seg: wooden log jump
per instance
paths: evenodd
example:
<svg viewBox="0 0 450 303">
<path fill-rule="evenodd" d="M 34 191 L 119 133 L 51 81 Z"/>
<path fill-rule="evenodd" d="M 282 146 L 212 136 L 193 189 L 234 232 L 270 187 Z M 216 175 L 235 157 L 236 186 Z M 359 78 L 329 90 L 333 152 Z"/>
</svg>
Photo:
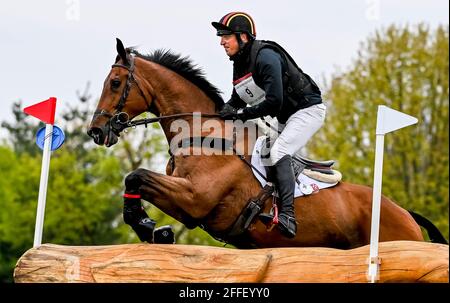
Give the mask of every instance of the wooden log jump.
<svg viewBox="0 0 450 303">
<path fill-rule="evenodd" d="M 15 282 L 177 282 L 291 282 L 330 283 L 367 282 L 369 246 L 348 250 L 342 250 L 327 248 L 278 248 L 245 250 L 193 245 L 133 244 L 102 246 L 68 246 L 45 244 L 38 248 L 28 250 L 17 262 L 14 274 Z M 379 254 L 381 261 L 379 282 L 449 282 L 449 254 L 448 245 L 409 241 L 380 242 Z"/>
</svg>

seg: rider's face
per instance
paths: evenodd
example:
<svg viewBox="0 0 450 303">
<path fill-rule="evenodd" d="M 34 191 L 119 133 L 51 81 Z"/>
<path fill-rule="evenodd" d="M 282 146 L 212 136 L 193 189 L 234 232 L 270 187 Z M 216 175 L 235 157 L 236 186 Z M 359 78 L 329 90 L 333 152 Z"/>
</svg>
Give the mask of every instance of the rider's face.
<svg viewBox="0 0 450 303">
<path fill-rule="evenodd" d="M 236 54 L 239 50 L 239 44 L 238 42 L 235 34 L 229 34 L 227 35 L 222 35 L 221 38 L 220 43 L 224 48 L 227 55 L 231 57 L 232 56 Z M 244 43 L 247 42 L 247 38 L 245 34 L 240 34 L 241 38 Z"/>
</svg>

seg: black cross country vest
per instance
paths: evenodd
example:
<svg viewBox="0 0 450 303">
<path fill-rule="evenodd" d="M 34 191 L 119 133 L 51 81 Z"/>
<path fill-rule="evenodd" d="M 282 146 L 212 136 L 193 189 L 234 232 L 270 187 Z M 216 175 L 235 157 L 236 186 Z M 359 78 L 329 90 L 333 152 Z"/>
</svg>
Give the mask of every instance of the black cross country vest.
<svg viewBox="0 0 450 303">
<path fill-rule="evenodd" d="M 320 89 L 310 76 L 303 72 L 293 59 L 280 45 L 275 42 L 266 40 L 254 40 L 249 51 L 247 60 L 240 60 L 234 64 L 233 79 L 236 83 L 255 73 L 256 63 L 256 59 L 260 51 L 264 48 L 271 48 L 281 55 L 284 62 L 283 73 L 283 104 L 281 112 L 277 116 L 279 121 L 284 124 L 287 118 L 298 110 L 316 104 L 322 103 L 321 94 Z M 263 101 L 263 94 L 259 93 L 259 99 L 256 103 Z M 244 100 L 242 100 L 251 105 L 255 105 Z M 237 84 L 235 88 L 237 91 Z M 262 89 L 258 87 L 256 89 Z"/>
</svg>

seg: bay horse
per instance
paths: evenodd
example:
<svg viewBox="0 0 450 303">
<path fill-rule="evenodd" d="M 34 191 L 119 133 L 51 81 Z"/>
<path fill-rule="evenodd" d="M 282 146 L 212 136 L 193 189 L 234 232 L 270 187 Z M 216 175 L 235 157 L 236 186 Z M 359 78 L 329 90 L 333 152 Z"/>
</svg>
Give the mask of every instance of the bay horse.
<svg viewBox="0 0 450 303">
<path fill-rule="evenodd" d="M 291 239 L 285 237 L 275 228 L 269 232 L 264 224 L 256 218 L 239 234 L 231 237 L 227 234 L 250 200 L 261 192 L 261 186 L 244 160 L 250 157 L 255 139 L 246 133 L 232 144 L 242 144 L 244 156 L 216 154 L 211 155 L 202 150 L 196 154 L 200 147 L 191 144 L 186 148 L 190 153 L 172 154 L 166 169 L 166 176 L 140 167 L 125 178 L 125 201 L 137 199 L 139 207 L 133 210 L 142 214 L 141 197 L 191 229 L 200 226 L 213 236 L 240 248 L 294 247 L 325 247 L 349 249 L 369 244 L 371 223 L 372 187 L 343 182 L 315 194 L 296 198 L 295 205 L 298 230 L 296 237 Z M 142 113 L 149 111 L 156 116 L 154 120 L 160 123 L 169 145 L 176 135 L 171 125 L 182 115 L 189 127 L 194 128 L 192 113 L 198 112 L 209 117 L 209 124 L 200 130 L 201 137 L 211 133 L 210 125 L 223 126 L 225 130 L 225 122 L 216 114 L 224 103 L 217 88 L 207 81 L 201 69 L 194 66 L 189 58 L 179 56 L 169 51 L 158 50 L 150 55 L 144 55 L 132 48 L 125 48 L 117 38 L 117 59 L 105 80 L 102 93 L 88 130 L 95 143 L 109 147 L 116 143 L 124 125 Z M 381 203 L 381 213 L 379 241 L 403 240 L 424 241 L 419 224 L 425 227 L 433 241 L 444 243 L 445 239 L 431 222 L 419 215 L 402 208 L 383 195 Z M 266 203 L 262 211 L 269 212 L 272 203 Z M 195 135 L 192 130 L 183 139 L 189 139 Z"/>
</svg>

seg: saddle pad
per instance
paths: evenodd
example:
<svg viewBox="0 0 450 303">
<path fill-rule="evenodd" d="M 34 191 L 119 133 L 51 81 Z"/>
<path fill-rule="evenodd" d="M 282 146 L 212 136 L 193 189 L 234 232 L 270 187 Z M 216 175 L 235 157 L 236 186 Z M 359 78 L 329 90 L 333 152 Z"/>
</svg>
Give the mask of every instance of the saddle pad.
<svg viewBox="0 0 450 303">
<path fill-rule="evenodd" d="M 312 189 L 314 192 L 318 190 L 335 186 L 339 182 L 333 183 L 327 183 L 315 180 L 307 176 L 302 173 L 298 177 L 298 182 L 296 182 L 294 197 L 297 197 L 312 193 Z M 266 136 L 262 136 L 257 139 L 254 147 L 251 160 L 251 164 L 261 173 L 266 177 L 266 170 L 262 163 L 261 154 L 261 149 Z M 267 183 L 253 168 L 252 168 L 253 173 L 260 183 L 263 188 Z"/>
</svg>

